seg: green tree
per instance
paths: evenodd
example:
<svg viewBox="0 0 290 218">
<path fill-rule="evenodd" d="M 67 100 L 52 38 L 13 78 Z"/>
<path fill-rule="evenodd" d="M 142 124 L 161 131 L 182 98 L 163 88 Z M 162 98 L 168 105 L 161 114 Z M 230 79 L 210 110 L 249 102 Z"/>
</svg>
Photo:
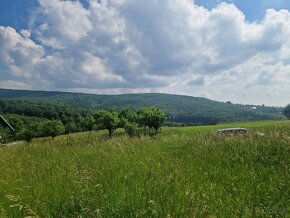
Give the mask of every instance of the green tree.
<svg viewBox="0 0 290 218">
<path fill-rule="evenodd" d="M 15 130 L 20 130 L 24 127 L 24 123 L 21 118 L 20 118 L 17 116 L 11 116 L 13 117 L 9 117 L 7 120 L 9 123 L 14 129 Z"/>
<path fill-rule="evenodd" d="M 166 114 L 160 111 L 160 109 L 155 107 L 149 107 L 145 109 L 145 112 L 143 116 L 145 116 L 145 123 L 149 128 L 153 128 L 155 131 L 157 133 L 159 129 L 162 125 L 166 119 Z"/>
<path fill-rule="evenodd" d="M 47 136 L 46 129 L 46 125 L 48 121 L 40 121 L 42 122 L 33 123 L 33 125 L 31 125 L 31 130 L 33 131 L 34 135 L 34 137 L 43 137 Z"/>
<path fill-rule="evenodd" d="M 31 126 L 27 126 L 26 128 L 22 129 L 22 130 L 20 134 L 20 138 L 24 140 L 29 143 L 30 143 L 35 136 L 36 136 L 34 130 L 35 129 Z"/>
<path fill-rule="evenodd" d="M 122 119 L 122 118 L 126 120 L 131 123 L 136 122 L 137 116 L 136 112 L 132 110 L 129 109 L 129 108 L 125 108 L 121 110 L 119 114 L 119 118 Z"/>
<path fill-rule="evenodd" d="M 95 128 L 96 123 L 95 119 L 92 115 L 88 115 L 83 121 L 83 125 L 85 129 L 86 130 L 92 132 Z"/>
<path fill-rule="evenodd" d="M 117 112 L 115 111 L 105 111 L 107 112 L 102 112 L 102 115 L 100 119 L 98 120 L 102 121 L 100 123 L 102 127 L 102 129 L 104 129 L 108 130 L 109 134 L 109 137 L 111 137 L 113 132 L 115 131 L 119 124 L 120 120 Z"/>
<path fill-rule="evenodd" d="M 53 139 L 57 136 L 63 134 L 65 132 L 65 128 L 61 121 L 53 120 L 51 121 L 47 121 L 47 122 L 44 126 L 44 131 L 46 135 L 47 136 L 53 137 L 51 138 Z"/>
<path fill-rule="evenodd" d="M 99 130 L 104 129 L 103 124 L 103 123 L 102 119 L 104 115 L 106 112 L 107 111 L 98 110 L 100 111 L 95 112 L 93 115 L 95 122 L 95 126 L 96 130 Z"/>
<path fill-rule="evenodd" d="M 290 104 L 289 104 L 284 108 L 283 112 L 284 114 L 287 118 L 288 119 L 290 119 Z"/>
<path fill-rule="evenodd" d="M 119 117 L 120 121 L 119 126 L 121 128 L 125 128 L 125 127 L 128 123 L 132 123 L 131 124 L 137 121 L 137 116 L 136 112 L 129 109 L 129 108 L 126 108 L 122 109 L 119 113 Z"/>
<path fill-rule="evenodd" d="M 3 144 L 10 142 L 13 136 L 12 135 L 12 131 L 11 133 L 10 129 L 6 128 L 2 129 L 1 128 L 0 137 L 1 142 L 0 143 L 4 143 Z"/>
<path fill-rule="evenodd" d="M 87 115 L 83 120 L 83 128 L 87 131 L 89 131 L 89 138 L 91 142 L 92 139 L 92 132 L 95 128 L 96 127 L 96 123 L 95 118 L 91 115 Z"/>
<path fill-rule="evenodd" d="M 133 123 L 127 122 L 124 128 L 126 133 L 128 134 L 130 138 L 136 135 L 137 131 L 137 127 L 138 127 L 137 123 Z"/>
<path fill-rule="evenodd" d="M 12 115 L 14 116 L 10 117 L 7 119 L 9 123 L 14 129 L 14 131 L 12 133 L 13 140 L 17 140 L 19 136 L 19 135 L 24 127 L 24 123 L 21 118 L 18 117 L 18 116 Z"/>
<path fill-rule="evenodd" d="M 148 108 L 145 107 L 140 109 L 137 112 L 137 116 L 138 124 L 146 129 L 147 123 L 148 125 L 147 118 Z"/>
<path fill-rule="evenodd" d="M 83 117 L 79 116 L 77 118 L 76 116 L 75 122 L 77 131 L 79 132 L 84 131 L 84 125 L 83 127 L 84 122 L 85 122 Z"/>
<path fill-rule="evenodd" d="M 68 121 L 67 121 L 65 125 L 64 124 L 65 128 L 65 133 L 70 134 L 68 133 L 76 132 L 77 131 L 77 127 L 74 121 L 72 119 Z"/>
</svg>

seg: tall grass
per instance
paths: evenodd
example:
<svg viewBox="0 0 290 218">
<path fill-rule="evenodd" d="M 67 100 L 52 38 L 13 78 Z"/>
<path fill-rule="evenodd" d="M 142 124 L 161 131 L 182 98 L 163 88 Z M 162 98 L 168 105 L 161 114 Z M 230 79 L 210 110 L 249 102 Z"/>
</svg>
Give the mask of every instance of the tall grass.
<svg viewBox="0 0 290 218">
<path fill-rule="evenodd" d="M 290 150 L 290 124 L 286 122 L 267 122 L 262 123 L 238 124 L 248 127 L 254 131 L 261 131 L 267 134 L 263 137 L 253 134 L 245 136 L 213 136 L 212 131 L 217 128 L 226 127 L 231 125 L 201 127 L 179 128 L 163 128 L 161 134 L 154 137 L 129 138 L 121 131 L 117 132 L 112 139 L 108 139 L 105 132 L 94 132 L 90 138 L 88 133 L 84 133 L 58 137 L 53 141 L 45 138 L 36 140 L 29 144 L 0 148 L 0 217 L 165 217 L 290 217 Z"/>
</svg>

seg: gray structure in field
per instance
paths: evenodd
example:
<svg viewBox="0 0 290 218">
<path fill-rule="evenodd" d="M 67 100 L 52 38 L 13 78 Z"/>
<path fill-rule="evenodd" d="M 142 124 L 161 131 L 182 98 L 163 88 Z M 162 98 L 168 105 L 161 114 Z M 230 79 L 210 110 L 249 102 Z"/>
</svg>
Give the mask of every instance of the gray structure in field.
<svg viewBox="0 0 290 218">
<path fill-rule="evenodd" d="M 11 130 L 12 131 L 14 131 L 13 127 L 4 119 L 5 118 L 0 115 L 0 133 L 1 131 L 1 130 L 7 128 Z"/>
</svg>

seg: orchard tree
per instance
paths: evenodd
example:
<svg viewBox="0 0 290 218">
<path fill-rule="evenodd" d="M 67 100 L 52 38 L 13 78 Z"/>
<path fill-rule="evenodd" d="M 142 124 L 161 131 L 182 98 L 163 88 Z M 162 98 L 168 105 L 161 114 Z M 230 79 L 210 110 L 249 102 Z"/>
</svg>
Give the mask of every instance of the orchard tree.
<svg viewBox="0 0 290 218">
<path fill-rule="evenodd" d="M 128 109 L 129 108 L 126 108 L 122 109 L 119 113 L 119 120 L 120 118 L 119 127 L 121 128 L 125 128 L 125 127 L 128 123 L 132 123 L 131 124 L 135 122 L 137 118 L 136 112 Z"/>
<path fill-rule="evenodd" d="M 68 133 L 77 132 L 77 126 L 73 120 L 72 118 L 71 120 L 67 121 L 65 125 L 64 124 L 65 128 L 65 133 L 70 134 Z"/>
<path fill-rule="evenodd" d="M 153 128 L 155 131 L 157 133 L 159 129 L 162 125 L 166 119 L 166 114 L 160 111 L 160 109 L 155 107 L 148 107 L 145 111 L 145 116 L 146 124 L 149 128 Z"/>
<path fill-rule="evenodd" d="M 78 131 L 77 130 L 77 127 L 75 123 L 74 118 L 71 116 L 65 116 L 63 115 L 61 119 L 62 122 L 65 127 L 65 133 L 68 134 L 74 132 Z"/>
<path fill-rule="evenodd" d="M 131 123 L 136 122 L 137 116 L 136 112 L 132 110 L 127 109 L 129 108 L 125 108 L 121 110 L 119 114 L 119 118 L 122 119 L 122 118 L 126 120 Z"/>
<path fill-rule="evenodd" d="M 48 121 L 46 120 L 47 121 L 43 121 L 35 123 L 32 126 L 31 124 L 29 125 L 34 134 L 35 137 L 43 137 L 47 136 L 46 129 L 46 125 Z"/>
<path fill-rule="evenodd" d="M 26 128 L 22 129 L 21 133 L 20 134 L 21 139 L 25 140 L 26 142 L 30 143 L 35 136 L 35 134 L 34 130 L 32 126 L 26 126 Z"/>
<path fill-rule="evenodd" d="M 287 118 L 288 119 L 290 119 L 290 104 L 289 104 L 284 108 L 283 112 L 284 114 Z"/>
<path fill-rule="evenodd" d="M 65 128 L 61 121 L 53 120 L 51 121 L 49 121 L 45 124 L 44 129 L 46 136 L 48 136 L 52 137 L 53 140 L 56 136 L 63 134 L 65 132 Z"/>
<path fill-rule="evenodd" d="M 104 129 L 103 125 L 103 121 L 102 119 L 104 115 L 106 112 L 107 111 L 100 110 L 96 112 L 93 114 L 94 121 L 95 119 L 95 128 L 97 131 L 100 130 Z"/>
<path fill-rule="evenodd" d="M 102 129 L 104 129 L 108 130 L 109 134 L 109 137 L 111 137 L 113 132 L 116 130 L 119 124 L 120 120 L 117 112 L 115 111 L 106 111 L 101 113 L 101 117 L 99 118 Z"/>
<path fill-rule="evenodd" d="M 92 115 L 88 115 L 83 121 L 83 127 L 84 127 L 86 131 L 88 131 L 92 132 L 94 130 L 96 121 L 95 120 L 93 116 Z"/>
<path fill-rule="evenodd" d="M 24 122 L 20 118 L 16 116 L 13 116 L 7 119 L 10 125 L 13 127 L 14 131 L 12 133 L 13 140 L 17 140 L 19 136 L 19 135 L 23 129 L 24 127 Z"/>
<path fill-rule="evenodd" d="M 89 138 L 91 142 L 92 139 L 92 132 L 95 128 L 96 124 L 96 122 L 93 116 L 92 115 L 87 115 L 84 119 L 83 121 L 83 125 L 86 131 L 89 131 Z"/>
<path fill-rule="evenodd" d="M 140 109 L 137 112 L 137 116 L 138 124 L 146 129 L 146 126 L 148 126 L 148 118 L 147 120 L 148 113 L 147 115 L 148 111 L 148 108 L 145 107 Z"/>
</svg>

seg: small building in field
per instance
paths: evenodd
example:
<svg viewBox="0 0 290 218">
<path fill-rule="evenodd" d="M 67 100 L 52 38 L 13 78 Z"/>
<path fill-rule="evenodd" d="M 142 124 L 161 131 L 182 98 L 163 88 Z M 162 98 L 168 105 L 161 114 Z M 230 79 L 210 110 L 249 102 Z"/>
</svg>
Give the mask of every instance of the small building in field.
<svg viewBox="0 0 290 218">
<path fill-rule="evenodd" d="M 3 129 L 7 128 L 12 131 L 14 131 L 13 127 L 6 121 L 4 117 L 0 115 L 0 133 L 2 129 L 3 131 Z"/>
</svg>

